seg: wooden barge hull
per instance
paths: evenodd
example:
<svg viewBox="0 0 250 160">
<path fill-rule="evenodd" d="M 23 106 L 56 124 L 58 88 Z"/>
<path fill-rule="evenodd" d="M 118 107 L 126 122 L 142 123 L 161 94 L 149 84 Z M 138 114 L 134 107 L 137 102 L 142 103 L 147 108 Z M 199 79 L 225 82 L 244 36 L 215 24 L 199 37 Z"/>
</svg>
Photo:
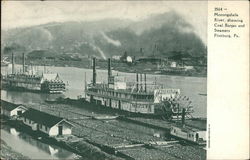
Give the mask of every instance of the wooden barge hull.
<svg viewBox="0 0 250 160">
<path fill-rule="evenodd" d="M 46 103 L 48 103 L 65 104 L 74 105 L 80 108 L 84 108 L 89 109 L 91 110 L 105 113 L 110 114 L 123 116 L 136 117 L 152 118 L 161 119 L 170 119 L 176 114 L 169 112 L 162 112 L 152 113 L 148 113 L 132 112 L 124 110 L 118 108 L 114 108 L 106 106 L 100 104 L 96 104 L 88 101 L 83 98 L 81 99 L 80 99 L 61 98 L 57 100 L 45 100 Z"/>
</svg>

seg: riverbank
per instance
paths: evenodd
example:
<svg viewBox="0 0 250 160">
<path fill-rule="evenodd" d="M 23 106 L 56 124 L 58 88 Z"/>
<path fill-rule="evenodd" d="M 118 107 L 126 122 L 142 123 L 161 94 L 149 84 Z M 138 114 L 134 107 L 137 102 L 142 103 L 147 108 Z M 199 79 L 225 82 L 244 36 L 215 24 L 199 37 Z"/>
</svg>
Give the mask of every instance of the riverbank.
<svg viewBox="0 0 250 160">
<path fill-rule="evenodd" d="M 5 141 L 1 139 L 0 144 L 1 142 L 1 155 L 0 159 L 5 160 L 14 159 L 23 160 L 21 159 L 25 160 L 29 160 L 31 159 L 15 151 L 14 149 L 7 145 Z"/>
<path fill-rule="evenodd" d="M 138 72 L 143 73 L 161 75 L 184 76 L 193 77 L 207 77 L 206 68 L 202 67 L 194 67 L 197 69 L 188 71 L 173 70 L 159 69 L 157 64 L 147 63 L 134 63 L 136 64 L 131 63 L 127 63 L 116 61 L 112 61 L 112 69 L 117 71 L 130 73 L 134 73 Z M 31 65 L 42 66 L 46 65 L 46 66 L 67 67 L 74 67 L 78 68 L 91 69 L 91 64 L 92 64 L 91 60 L 85 59 L 80 60 L 82 61 L 76 61 L 68 60 L 70 61 L 54 60 L 26 60 L 26 65 Z M 107 68 L 107 61 L 103 60 L 97 60 L 96 68 L 98 69 L 102 69 L 106 70 Z M 21 60 L 17 60 L 16 64 L 22 64 Z"/>
</svg>

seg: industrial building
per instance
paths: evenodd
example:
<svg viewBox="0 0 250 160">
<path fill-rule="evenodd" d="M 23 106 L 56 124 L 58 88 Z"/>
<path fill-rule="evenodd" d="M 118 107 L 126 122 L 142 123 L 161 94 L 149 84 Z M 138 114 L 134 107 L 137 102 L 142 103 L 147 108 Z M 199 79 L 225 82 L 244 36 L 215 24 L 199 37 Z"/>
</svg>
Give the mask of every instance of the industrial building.
<svg viewBox="0 0 250 160">
<path fill-rule="evenodd" d="M 2 115 L 9 118 L 17 118 L 15 117 L 19 116 L 27 110 L 27 108 L 22 105 L 18 104 L 11 103 L 3 100 L 1 100 L 1 115 Z"/>
<path fill-rule="evenodd" d="M 73 124 L 62 118 L 46 113 L 42 112 L 38 110 L 32 109 L 30 109 L 28 110 L 22 114 L 22 120 L 24 124 L 30 127 L 31 127 L 31 129 L 35 131 L 39 131 L 48 135 L 49 136 L 54 136 L 71 135 L 72 132 Z"/>
</svg>

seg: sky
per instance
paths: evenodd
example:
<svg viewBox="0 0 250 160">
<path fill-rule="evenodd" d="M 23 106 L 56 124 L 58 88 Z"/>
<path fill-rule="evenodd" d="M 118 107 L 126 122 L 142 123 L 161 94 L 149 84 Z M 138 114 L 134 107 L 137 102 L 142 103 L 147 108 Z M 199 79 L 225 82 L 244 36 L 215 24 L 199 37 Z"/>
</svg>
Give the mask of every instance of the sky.
<svg viewBox="0 0 250 160">
<path fill-rule="evenodd" d="M 148 17 L 152 14 L 164 13 L 171 10 L 174 10 L 185 18 L 188 22 L 194 26 L 195 32 L 203 41 L 206 45 L 207 39 L 207 1 L 1 1 L 2 12 L 1 15 L 2 22 L 1 24 L 2 29 L 7 29 L 30 26 L 52 22 L 79 21 L 90 21 L 103 19 L 108 18 L 112 18 L 129 19 L 137 21 L 141 20 Z"/>
</svg>

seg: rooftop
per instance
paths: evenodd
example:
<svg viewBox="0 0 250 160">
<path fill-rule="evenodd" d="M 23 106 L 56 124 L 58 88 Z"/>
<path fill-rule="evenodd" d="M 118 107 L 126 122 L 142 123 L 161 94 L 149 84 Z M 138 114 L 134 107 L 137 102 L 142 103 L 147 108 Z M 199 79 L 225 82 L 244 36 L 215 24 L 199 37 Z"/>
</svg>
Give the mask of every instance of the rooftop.
<svg viewBox="0 0 250 160">
<path fill-rule="evenodd" d="M 15 104 L 7 101 L 1 100 L 1 108 L 6 110 L 11 111 L 18 107 L 19 106 L 21 106 L 19 104 Z"/>
<path fill-rule="evenodd" d="M 53 126 L 59 122 L 63 120 L 64 119 L 59 117 L 46 113 L 42 112 L 38 110 L 32 109 L 30 109 L 28 110 L 22 114 L 22 117 L 24 117 L 31 120 L 36 122 L 37 123 L 42 124 L 48 127 L 52 127 Z"/>
</svg>

